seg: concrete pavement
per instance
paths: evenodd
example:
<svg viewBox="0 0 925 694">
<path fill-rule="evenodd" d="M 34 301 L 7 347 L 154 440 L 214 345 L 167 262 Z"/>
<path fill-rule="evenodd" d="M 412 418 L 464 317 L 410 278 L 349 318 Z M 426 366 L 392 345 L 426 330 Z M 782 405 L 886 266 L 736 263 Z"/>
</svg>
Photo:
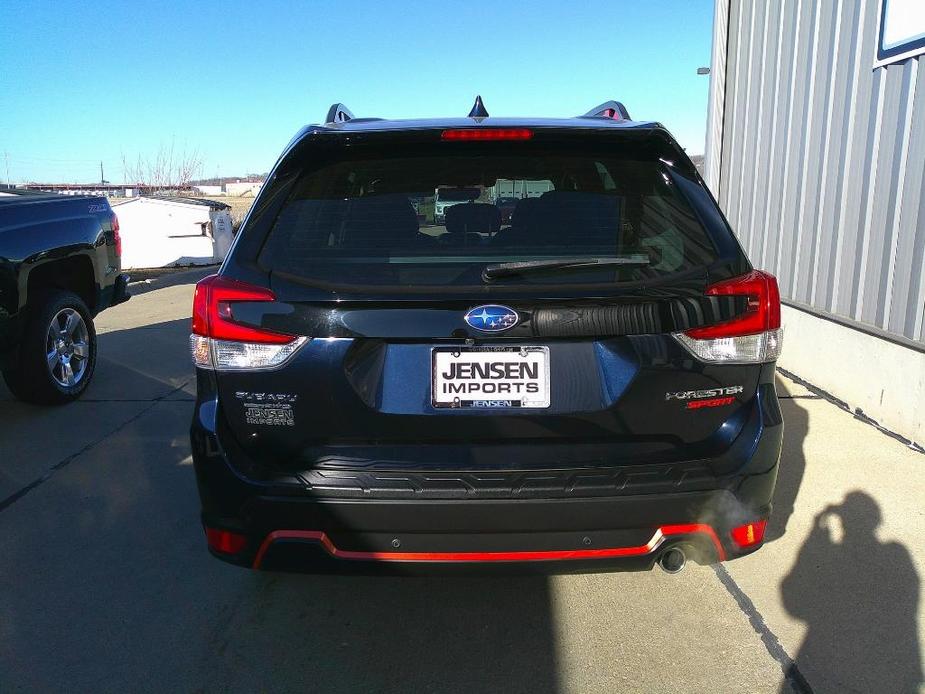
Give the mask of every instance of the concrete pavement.
<svg viewBox="0 0 925 694">
<path fill-rule="evenodd" d="M 60 409 L 40 409 L 17 403 L 0 389 L 0 691 L 363 691 L 659 692 L 920 691 L 923 632 L 921 577 L 925 574 L 925 458 L 788 380 L 779 382 L 788 434 L 770 543 L 758 554 L 716 568 L 691 566 L 678 576 L 655 573 L 517 578 L 415 578 L 325 577 L 254 573 L 222 565 L 205 552 L 186 431 L 192 407 L 192 377 L 187 341 L 192 282 L 205 272 L 156 279 L 131 301 L 99 316 L 100 354 L 97 376 L 83 400 Z"/>
</svg>

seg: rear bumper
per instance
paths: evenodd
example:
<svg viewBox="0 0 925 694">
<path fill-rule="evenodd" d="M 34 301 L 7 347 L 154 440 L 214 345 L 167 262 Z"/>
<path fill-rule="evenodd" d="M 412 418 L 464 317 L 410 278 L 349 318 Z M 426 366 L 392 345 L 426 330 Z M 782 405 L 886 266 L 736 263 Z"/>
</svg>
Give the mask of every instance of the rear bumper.
<svg viewBox="0 0 925 694">
<path fill-rule="evenodd" d="M 704 565 L 746 554 L 733 546 L 727 530 L 740 522 L 768 516 L 769 508 L 745 510 L 730 491 L 592 499 L 420 502 L 300 500 L 264 496 L 249 502 L 241 520 L 202 517 L 207 528 L 218 527 L 245 535 L 246 543 L 242 551 L 232 554 L 211 550 L 216 557 L 240 566 L 268 570 L 407 575 L 452 572 L 479 573 L 568 573 L 651 569 L 666 549 L 681 546 L 690 559 Z"/>
<path fill-rule="evenodd" d="M 128 284 L 130 280 L 130 276 L 125 273 L 119 273 L 112 284 L 103 288 L 99 291 L 96 306 L 95 314 L 112 307 L 127 301 L 132 297 L 128 290 Z"/>
<path fill-rule="evenodd" d="M 402 551 L 400 538 L 392 539 L 392 548 L 388 550 L 375 549 L 346 550 L 337 546 L 327 533 L 320 531 L 292 530 L 277 530 L 268 534 L 258 550 L 253 563 L 254 568 L 264 567 L 268 552 L 281 550 L 285 543 L 293 543 L 301 549 L 306 545 L 322 551 L 326 558 L 336 560 L 428 564 L 471 563 L 478 564 L 487 563 L 500 564 L 528 562 L 570 562 L 586 560 L 603 560 L 653 556 L 667 545 L 681 538 L 696 538 L 699 544 L 708 539 L 712 544 L 711 553 L 721 560 L 725 558 L 725 551 L 713 528 L 705 524 L 660 526 L 647 542 L 639 545 L 593 548 L 591 536 L 584 535 L 580 543 L 586 546 L 579 549 L 493 550 L 489 549 L 445 551 Z"/>
<path fill-rule="evenodd" d="M 775 397 L 756 407 L 754 419 L 716 467 L 725 472 L 701 483 L 701 489 L 652 493 L 627 493 L 559 498 L 513 495 L 507 498 L 436 498 L 432 496 L 364 493 L 362 498 L 334 498 L 291 478 L 257 479 L 259 472 L 237 457 L 233 465 L 216 432 L 217 402 L 198 402 L 191 432 L 194 462 L 203 509 L 202 518 L 205 527 L 229 531 L 243 537 L 243 546 L 234 553 L 211 551 L 224 561 L 250 568 L 338 573 L 432 574 L 446 572 L 525 572 L 558 573 L 651 569 L 664 551 L 680 544 L 692 560 L 706 564 L 752 553 L 760 544 L 742 550 L 731 541 L 731 528 L 769 517 L 778 468 L 783 426 Z"/>
<path fill-rule="evenodd" d="M 247 529 L 248 546 L 239 556 L 215 555 L 234 563 L 261 569 L 402 574 L 451 572 L 522 572 L 559 573 L 650 569 L 664 551 L 681 544 L 690 558 L 703 564 L 727 559 L 731 551 L 715 527 L 725 522 L 713 513 L 734 500 L 727 492 L 701 494 L 570 500 L 510 500 L 490 502 L 297 502 L 263 497 L 250 507 L 251 517 L 260 519 L 263 527 Z M 701 517 L 703 522 L 671 522 Z"/>
<path fill-rule="evenodd" d="M 128 290 L 128 284 L 130 280 L 130 275 L 121 272 L 117 277 L 113 287 L 113 295 L 109 306 L 116 306 L 129 300 L 131 296 Z"/>
</svg>

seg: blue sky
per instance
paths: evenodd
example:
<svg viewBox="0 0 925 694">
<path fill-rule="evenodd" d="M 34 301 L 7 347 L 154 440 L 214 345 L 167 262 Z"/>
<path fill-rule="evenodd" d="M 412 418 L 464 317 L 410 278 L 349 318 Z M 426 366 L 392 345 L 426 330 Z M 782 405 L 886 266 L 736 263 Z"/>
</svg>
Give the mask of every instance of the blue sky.
<svg viewBox="0 0 925 694">
<path fill-rule="evenodd" d="M 102 159 L 108 180 L 121 181 L 123 155 L 130 160 L 152 156 L 162 145 L 200 153 L 203 176 L 266 172 L 292 134 L 305 123 L 321 121 L 332 101 L 344 101 L 356 114 L 394 118 L 465 115 L 478 92 L 492 115 L 568 116 L 578 114 L 609 98 L 623 100 L 634 118 L 661 120 L 693 155 L 703 152 L 709 78 L 695 75 L 710 59 L 712 0 L 663 0 L 656 2 L 445 2 L 340 2 L 107 3 L 62 1 L 13 3 L 3 9 L 5 29 L 0 44 L 0 180 L 27 181 L 97 181 Z"/>
</svg>

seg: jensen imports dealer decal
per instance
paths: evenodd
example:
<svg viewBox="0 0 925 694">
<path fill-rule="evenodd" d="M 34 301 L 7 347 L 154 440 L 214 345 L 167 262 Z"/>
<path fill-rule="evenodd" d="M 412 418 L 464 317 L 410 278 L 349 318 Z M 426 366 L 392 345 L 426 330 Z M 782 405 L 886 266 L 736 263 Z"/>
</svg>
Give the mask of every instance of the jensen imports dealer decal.
<svg viewBox="0 0 925 694">
<path fill-rule="evenodd" d="M 243 404 L 246 424 L 260 426 L 294 426 L 293 404 L 297 401 L 298 396 L 294 394 L 282 393 L 262 393 L 239 391 L 234 394 Z"/>
<path fill-rule="evenodd" d="M 686 402 L 686 409 L 692 410 L 697 409 L 719 407 L 730 405 L 735 401 L 735 395 L 742 393 L 744 390 L 743 386 L 735 385 L 733 386 L 723 386 L 717 388 L 687 391 L 667 392 L 665 396 L 666 401 L 678 400 Z"/>
</svg>

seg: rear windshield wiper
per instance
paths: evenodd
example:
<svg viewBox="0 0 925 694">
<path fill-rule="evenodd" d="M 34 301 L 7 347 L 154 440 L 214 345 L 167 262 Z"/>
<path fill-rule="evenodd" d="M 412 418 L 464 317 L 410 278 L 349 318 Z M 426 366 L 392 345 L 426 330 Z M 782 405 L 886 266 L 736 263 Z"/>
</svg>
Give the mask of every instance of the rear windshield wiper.
<svg viewBox="0 0 925 694">
<path fill-rule="evenodd" d="M 593 257 L 583 258 L 568 258 L 510 262 L 491 265 L 485 267 L 482 273 L 482 277 L 486 282 L 497 278 L 542 272 L 617 266 L 622 267 L 641 267 L 650 265 L 650 258 L 646 255 L 637 254 L 628 256 L 597 258 Z"/>
</svg>

